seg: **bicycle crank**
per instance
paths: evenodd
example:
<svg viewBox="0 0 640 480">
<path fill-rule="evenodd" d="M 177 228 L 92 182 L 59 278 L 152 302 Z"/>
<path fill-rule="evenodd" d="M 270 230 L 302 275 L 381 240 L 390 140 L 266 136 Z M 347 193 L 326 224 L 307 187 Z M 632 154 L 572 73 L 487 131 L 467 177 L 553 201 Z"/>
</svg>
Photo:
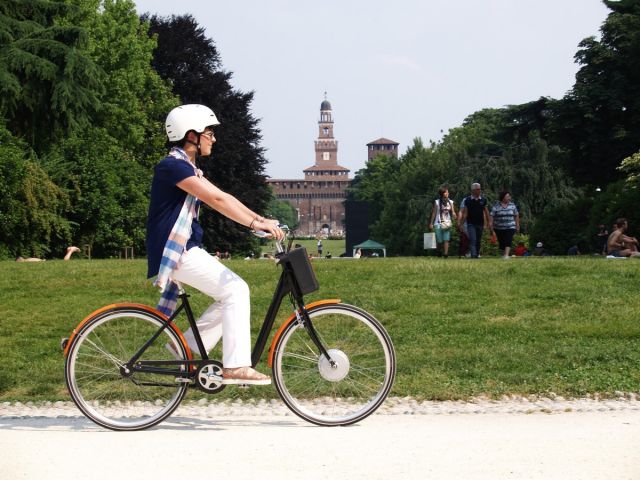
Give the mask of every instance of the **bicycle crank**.
<svg viewBox="0 0 640 480">
<path fill-rule="evenodd" d="M 206 393 L 213 394 L 222 391 L 226 385 L 222 384 L 223 377 L 222 376 L 222 369 L 223 367 L 221 362 L 214 360 L 208 360 L 203 363 L 198 370 L 196 376 L 196 384 L 197 388 Z"/>
</svg>

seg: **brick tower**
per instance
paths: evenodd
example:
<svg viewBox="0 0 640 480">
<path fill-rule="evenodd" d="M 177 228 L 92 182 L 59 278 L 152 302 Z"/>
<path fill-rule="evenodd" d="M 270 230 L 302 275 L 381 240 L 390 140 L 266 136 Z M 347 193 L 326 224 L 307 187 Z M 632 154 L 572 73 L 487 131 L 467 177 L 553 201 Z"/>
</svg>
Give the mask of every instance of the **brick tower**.
<svg viewBox="0 0 640 480">
<path fill-rule="evenodd" d="M 268 180 L 278 199 L 289 202 L 297 210 L 300 222 L 298 228 L 297 234 L 307 236 L 330 235 L 343 236 L 345 215 L 344 202 L 346 195 L 346 190 L 350 184 L 349 174 L 350 170 L 338 164 L 338 141 L 334 138 L 332 108 L 325 94 L 325 98 L 320 107 L 320 118 L 318 122 L 318 137 L 315 141 L 315 164 L 303 170 L 304 179 L 272 179 Z"/>
</svg>

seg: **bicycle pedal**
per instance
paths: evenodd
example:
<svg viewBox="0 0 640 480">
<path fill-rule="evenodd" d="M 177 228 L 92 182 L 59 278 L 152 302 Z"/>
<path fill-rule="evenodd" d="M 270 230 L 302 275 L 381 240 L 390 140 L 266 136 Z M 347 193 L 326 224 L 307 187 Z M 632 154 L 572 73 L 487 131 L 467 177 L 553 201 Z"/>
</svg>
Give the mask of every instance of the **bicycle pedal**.
<svg viewBox="0 0 640 480">
<path fill-rule="evenodd" d="M 175 380 L 176 383 L 193 383 L 193 380 L 189 378 L 181 377 L 176 377 Z"/>
</svg>

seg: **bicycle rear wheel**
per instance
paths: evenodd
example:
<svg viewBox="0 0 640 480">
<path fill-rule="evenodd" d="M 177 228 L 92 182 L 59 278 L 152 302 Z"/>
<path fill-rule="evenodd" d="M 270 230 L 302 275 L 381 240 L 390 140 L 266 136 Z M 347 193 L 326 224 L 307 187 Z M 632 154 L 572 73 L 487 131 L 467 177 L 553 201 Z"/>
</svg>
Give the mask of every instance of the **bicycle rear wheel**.
<svg viewBox="0 0 640 480">
<path fill-rule="evenodd" d="M 65 379 L 73 400 L 81 411 L 90 419 L 101 426 L 115 430 L 138 430 L 150 427 L 162 421 L 176 409 L 186 392 L 187 384 L 176 382 L 176 375 L 140 372 L 135 372 L 128 376 L 120 370 L 133 356 L 159 329 L 166 321 L 150 312 L 134 307 L 120 307 L 102 313 L 85 323 L 70 345 L 65 367 Z M 176 332 L 168 326 L 148 348 L 139 360 L 183 360 L 187 358 L 185 347 Z M 185 367 L 165 365 L 166 369 L 179 370 Z M 166 344 L 172 345 L 176 353 L 170 352 Z"/>
<path fill-rule="evenodd" d="M 346 425 L 354 423 L 373 413 L 382 403 L 390 391 L 395 375 L 395 354 L 390 337 L 377 320 L 364 311 L 350 305 L 338 304 L 318 307 L 309 311 L 309 315 L 321 341 L 336 364 L 332 367 L 312 342 L 305 328 L 295 320 L 285 329 L 276 343 L 273 361 L 273 375 L 276 388 L 285 403 L 295 414 L 312 423 L 328 426 Z"/>
</svg>

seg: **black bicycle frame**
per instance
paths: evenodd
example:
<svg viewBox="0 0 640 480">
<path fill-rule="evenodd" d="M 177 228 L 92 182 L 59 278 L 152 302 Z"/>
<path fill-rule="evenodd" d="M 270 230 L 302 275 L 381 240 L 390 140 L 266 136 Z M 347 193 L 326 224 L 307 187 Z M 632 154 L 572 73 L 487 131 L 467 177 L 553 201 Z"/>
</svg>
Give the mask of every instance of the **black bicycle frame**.
<svg viewBox="0 0 640 480">
<path fill-rule="evenodd" d="M 209 359 L 203 343 L 188 299 L 189 295 L 183 291 L 178 294 L 181 302 L 175 311 L 159 329 L 139 350 L 129 361 L 126 367 L 130 370 L 141 372 L 182 376 L 188 378 L 196 375 L 197 371 L 173 370 L 157 367 L 164 366 L 183 366 L 200 365 Z M 253 349 L 251 358 L 252 368 L 257 365 L 265 349 L 267 342 L 283 300 L 288 294 L 292 295 L 296 315 L 307 331 L 312 341 L 328 361 L 333 365 L 333 361 L 326 349 L 322 344 L 304 306 L 304 298 L 292 267 L 288 264 L 284 264 L 278 283 Z M 184 310 L 195 339 L 201 359 L 197 360 L 157 360 L 137 361 L 149 347 L 181 312 Z"/>
<path fill-rule="evenodd" d="M 273 297 L 257 339 L 252 354 L 252 367 L 255 367 L 258 363 L 266 346 L 269 334 L 272 329 L 283 299 L 287 294 L 291 293 L 294 301 L 294 307 L 299 321 L 302 321 L 303 325 L 309 334 L 311 339 L 323 355 L 328 359 L 331 364 L 333 363 L 326 349 L 322 344 L 312 323 L 307 311 L 304 307 L 304 299 L 298 282 L 293 269 L 289 264 L 285 264 Z"/>
</svg>

